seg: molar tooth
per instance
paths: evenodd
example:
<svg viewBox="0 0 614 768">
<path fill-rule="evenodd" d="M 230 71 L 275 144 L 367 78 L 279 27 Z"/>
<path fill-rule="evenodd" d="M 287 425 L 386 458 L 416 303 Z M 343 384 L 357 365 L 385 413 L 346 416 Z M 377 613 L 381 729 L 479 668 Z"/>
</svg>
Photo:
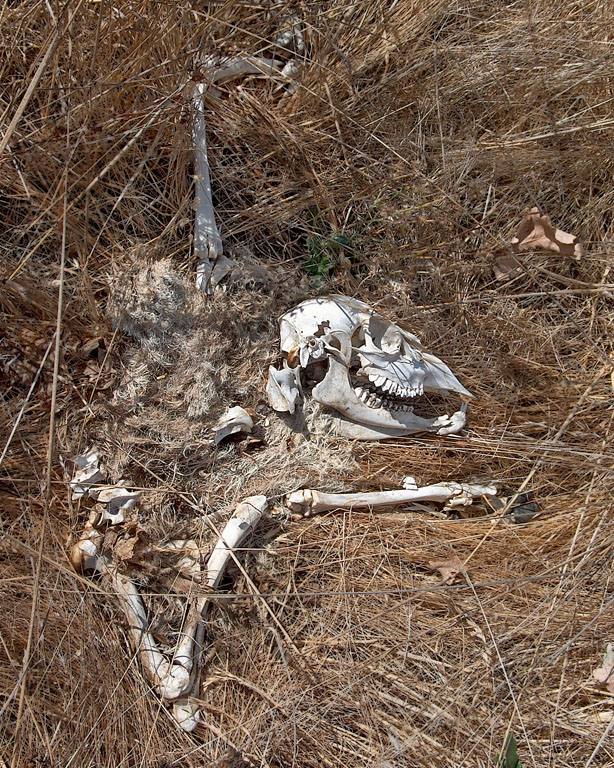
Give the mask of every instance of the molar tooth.
<svg viewBox="0 0 614 768">
<path fill-rule="evenodd" d="M 365 390 L 361 392 L 360 398 L 363 402 L 368 403 L 368 401 L 371 396 L 371 394 L 366 390 Z"/>
<path fill-rule="evenodd" d="M 363 391 L 362 387 L 354 387 L 354 391 L 357 397 L 361 397 Z"/>
<path fill-rule="evenodd" d="M 381 387 L 382 390 L 386 392 L 387 392 L 391 389 L 392 383 L 393 382 L 389 380 L 385 380 L 385 382 Z"/>
</svg>

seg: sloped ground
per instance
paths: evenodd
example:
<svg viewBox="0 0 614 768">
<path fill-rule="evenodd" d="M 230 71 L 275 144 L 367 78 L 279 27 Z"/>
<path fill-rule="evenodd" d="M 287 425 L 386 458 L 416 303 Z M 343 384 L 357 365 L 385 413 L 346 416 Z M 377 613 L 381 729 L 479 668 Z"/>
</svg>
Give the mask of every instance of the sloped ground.
<svg viewBox="0 0 614 768">
<path fill-rule="evenodd" d="M 612 316 L 614 14 L 606 3 L 551 0 L 542 3 L 332 2 L 298 5 L 306 46 L 299 89 L 289 96 L 273 81 L 254 78 L 227 85 L 209 104 L 208 124 L 215 204 L 226 245 L 249 269 L 212 301 L 193 295 L 190 87 L 201 54 L 290 55 L 272 44 L 288 17 L 284 3 L 78 2 L 61 6 L 25 0 L 2 9 L 2 292 L 3 433 L 0 562 L 0 758 L 9 766 L 494 766 L 508 732 L 515 736 L 523 766 L 611 766 L 613 699 L 591 679 L 614 632 L 612 605 Z M 408 514 L 337 513 L 259 532 L 244 563 L 260 594 L 238 576 L 235 597 L 210 614 L 208 663 L 202 693 L 205 722 L 192 736 L 178 732 L 127 652 L 123 614 L 101 584 L 74 574 L 66 554 L 88 511 L 69 499 L 61 460 L 84 450 L 94 439 L 103 449 L 110 473 L 145 488 L 142 521 L 152 538 L 193 532 L 193 505 L 223 516 L 247 492 L 279 493 L 312 483 L 318 487 L 392 488 L 408 473 L 420 480 L 497 478 L 504 495 L 530 491 L 542 514 L 519 525 L 488 509 L 472 519 L 445 519 L 426 510 Z M 421 336 L 476 396 L 464 436 L 406 439 L 380 444 L 314 443 L 299 449 L 292 436 L 245 457 L 231 447 L 212 452 L 209 429 L 227 404 L 263 408 L 264 373 L 276 354 L 276 316 L 305 296 L 340 291 L 368 301 Z M 581 261 L 543 252 L 524 255 L 520 273 L 495 281 L 492 264 L 510 242 L 523 212 L 535 205 L 585 242 Z M 466 563 L 467 574 L 444 585 L 428 562 L 457 556 Z"/>
</svg>

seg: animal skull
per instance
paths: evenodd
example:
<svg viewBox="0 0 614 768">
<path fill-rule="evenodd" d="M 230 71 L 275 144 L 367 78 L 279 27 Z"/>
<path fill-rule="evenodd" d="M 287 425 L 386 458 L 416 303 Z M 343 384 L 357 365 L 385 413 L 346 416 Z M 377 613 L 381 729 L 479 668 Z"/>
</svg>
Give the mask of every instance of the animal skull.
<svg viewBox="0 0 614 768">
<path fill-rule="evenodd" d="M 339 432 L 345 436 L 360 439 L 383 439 L 425 431 L 442 435 L 460 432 L 466 421 L 466 406 L 464 402 L 457 412 L 427 419 L 414 414 L 415 399 L 426 393 L 456 393 L 465 398 L 473 397 L 441 360 L 425 351 L 419 339 L 378 314 L 364 302 L 340 294 L 306 300 L 282 316 L 280 320 L 281 349 L 285 356 L 282 370 L 270 367 L 267 388 L 270 404 L 275 410 L 293 413 L 305 387 L 312 383 L 311 397 L 318 402 L 340 413 Z"/>
</svg>

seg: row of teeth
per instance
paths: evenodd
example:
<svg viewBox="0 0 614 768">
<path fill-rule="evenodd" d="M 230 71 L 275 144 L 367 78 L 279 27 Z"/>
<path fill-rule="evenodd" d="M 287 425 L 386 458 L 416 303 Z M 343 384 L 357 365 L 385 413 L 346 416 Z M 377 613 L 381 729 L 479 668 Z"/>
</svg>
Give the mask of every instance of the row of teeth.
<svg viewBox="0 0 614 768">
<path fill-rule="evenodd" d="M 380 397 L 366 389 L 359 387 L 355 387 L 354 391 L 358 398 L 362 400 L 366 405 L 372 408 L 378 408 L 383 407 L 388 410 L 392 410 L 406 412 L 412 412 L 414 407 L 394 401 L 384 397 Z"/>
<path fill-rule="evenodd" d="M 369 380 L 379 389 L 383 392 L 400 397 L 415 397 L 423 394 L 423 387 L 421 384 L 416 387 L 403 386 L 384 377 L 376 374 L 368 374 Z"/>
</svg>

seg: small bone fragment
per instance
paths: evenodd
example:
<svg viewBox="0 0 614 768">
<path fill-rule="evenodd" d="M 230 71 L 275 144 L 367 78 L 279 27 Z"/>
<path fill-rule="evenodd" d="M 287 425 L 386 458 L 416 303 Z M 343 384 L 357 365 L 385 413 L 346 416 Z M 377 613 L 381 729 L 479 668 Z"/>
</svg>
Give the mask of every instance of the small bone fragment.
<svg viewBox="0 0 614 768">
<path fill-rule="evenodd" d="M 414 477 L 410 476 L 406 476 L 403 480 L 402 485 L 404 490 L 417 490 L 418 486 L 416 481 Z"/>
<path fill-rule="evenodd" d="M 280 75 L 281 63 L 275 59 L 253 56 L 235 57 L 207 57 L 201 62 L 207 79 L 210 83 L 217 85 L 223 84 L 235 79 L 249 75 L 274 76 Z"/>
<path fill-rule="evenodd" d="M 308 489 L 293 492 L 286 497 L 286 504 L 293 513 L 307 517 L 311 515 L 337 508 L 365 508 L 372 509 L 377 507 L 421 501 L 433 501 L 445 503 L 450 507 L 465 506 L 469 505 L 477 498 L 496 495 L 496 487 L 451 482 L 426 486 L 421 488 L 374 492 L 338 494 L 334 492 L 330 494 Z"/>
<path fill-rule="evenodd" d="M 85 454 L 75 457 L 74 461 L 77 467 L 70 485 L 72 490 L 72 498 L 77 499 L 87 495 L 91 487 L 103 481 L 104 476 L 99 467 L 99 463 L 101 455 L 99 449 L 94 447 L 89 449 Z"/>
<path fill-rule="evenodd" d="M 239 406 L 236 406 L 229 409 L 213 429 L 215 436 L 215 443 L 218 444 L 227 437 L 238 432 L 251 433 L 253 426 L 253 419 L 246 410 Z"/>
<path fill-rule="evenodd" d="M 277 369 L 273 366 L 269 366 L 269 375 L 266 387 L 266 393 L 270 404 L 273 409 L 278 412 L 288 412 L 291 414 L 295 413 L 296 403 L 301 394 L 299 373 L 298 369 L 293 369 L 285 365 L 281 370 Z"/>
<path fill-rule="evenodd" d="M 96 524 L 97 526 L 105 522 L 111 525 L 118 525 L 125 521 L 125 512 L 129 511 L 135 507 L 141 495 L 140 491 L 129 491 L 125 486 L 122 481 L 118 485 L 99 488 L 90 491 L 90 496 L 96 499 L 97 503 L 96 508 L 100 515 Z"/>
</svg>

